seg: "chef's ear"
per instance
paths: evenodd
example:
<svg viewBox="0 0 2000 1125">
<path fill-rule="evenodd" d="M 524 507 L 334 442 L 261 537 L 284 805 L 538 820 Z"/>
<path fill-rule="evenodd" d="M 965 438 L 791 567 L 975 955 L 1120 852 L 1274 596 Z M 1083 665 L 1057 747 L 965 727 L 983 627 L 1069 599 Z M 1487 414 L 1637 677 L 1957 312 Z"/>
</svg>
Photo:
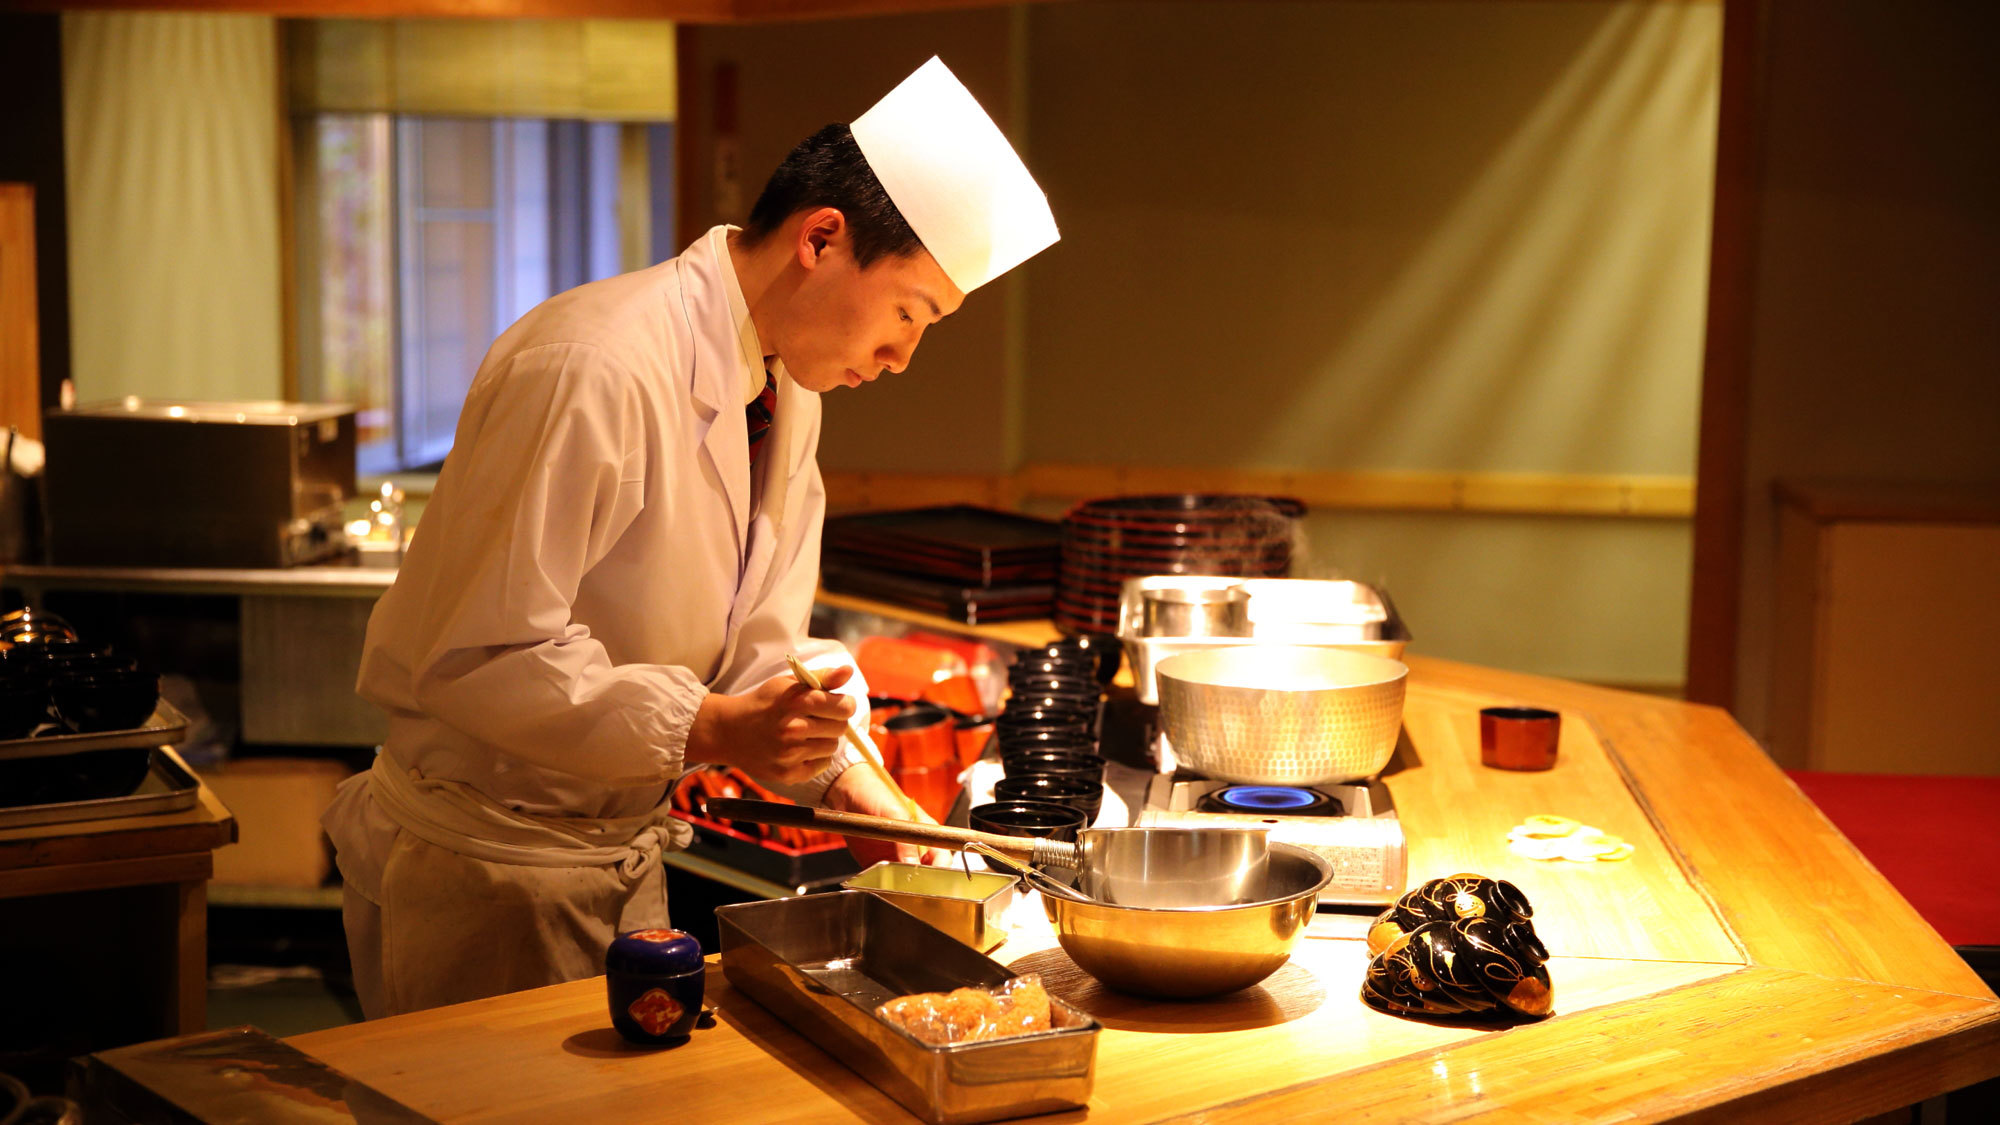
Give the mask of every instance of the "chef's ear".
<svg viewBox="0 0 2000 1125">
<path fill-rule="evenodd" d="M 800 223 L 797 251 L 800 265 L 808 269 L 815 268 L 828 247 L 845 236 L 845 216 L 838 208 L 822 207 L 808 214 Z"/>
</svg>

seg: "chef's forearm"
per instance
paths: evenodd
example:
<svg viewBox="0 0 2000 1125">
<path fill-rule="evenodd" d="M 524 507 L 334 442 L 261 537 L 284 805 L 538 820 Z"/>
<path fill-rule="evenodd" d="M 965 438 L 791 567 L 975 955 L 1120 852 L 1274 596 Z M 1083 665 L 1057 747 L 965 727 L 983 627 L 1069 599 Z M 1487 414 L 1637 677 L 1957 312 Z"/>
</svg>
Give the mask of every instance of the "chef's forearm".
<svg viewBox="0 0 2000 1125">
<path fill-rule="evenodd" d="M 594 658 L 567 645 L 568 652 L 546 652 L 547 645 L 499 654 L 450 654 L 417 678 L 417 701 L 424 714 L 497 751 L 526 763 L 615 786 L 658 784 L 683 772 L 689 733 L 708 692 L 691 670 L 665 665 L 611 665 L 599 649 Z"/>
</svg>

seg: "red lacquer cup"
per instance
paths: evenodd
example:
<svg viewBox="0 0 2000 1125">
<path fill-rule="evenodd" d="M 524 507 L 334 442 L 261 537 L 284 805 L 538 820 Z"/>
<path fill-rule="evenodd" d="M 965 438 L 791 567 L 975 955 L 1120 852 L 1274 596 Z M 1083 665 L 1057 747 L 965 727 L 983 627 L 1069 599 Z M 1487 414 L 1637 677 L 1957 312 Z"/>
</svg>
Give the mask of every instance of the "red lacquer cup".
<svg viewBox="0 0 2000 1125">
<path fill-rule="evenodd" d="M 1560 713 L 1551 710 L 1529 707 L 1506 706 L 1483 708 L 1480 713 L 1480 744 L 1482 765 L 1494 768 L 1524 771 L 1548 770 L 1556 764 L 1560 729 Z"/>
</svg>

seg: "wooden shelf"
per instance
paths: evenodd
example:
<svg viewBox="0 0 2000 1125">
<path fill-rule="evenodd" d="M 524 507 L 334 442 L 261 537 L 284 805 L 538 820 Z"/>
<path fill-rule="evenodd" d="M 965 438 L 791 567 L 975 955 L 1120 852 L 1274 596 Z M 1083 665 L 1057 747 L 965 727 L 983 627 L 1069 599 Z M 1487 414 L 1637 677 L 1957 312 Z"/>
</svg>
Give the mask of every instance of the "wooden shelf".
<svg viewBox="0 0 2000 1125">
<path fill-rule="evenodd" d="M 1047 619 L 1034 619 L 983 625 L 970 625 L 945 617 L 893 604 L 855 596 L 828 592 L 822 588 L 814 598 L 818 605 L 845 612 L 864 613 L 909 623 L 934 631 L 991 641 L 1015 647 L 1036 647 L 1061 638 L 1063 634 Z"/>
<path fill-rule="evenodd" d="M 212 906 L 229 907 L 316 909 L 341 909 L 343 900 L 343 889 L 339 886 L 303 887 L 286 887 L 212 883 L 209 889 L 209 901 Z"/>
</svg>

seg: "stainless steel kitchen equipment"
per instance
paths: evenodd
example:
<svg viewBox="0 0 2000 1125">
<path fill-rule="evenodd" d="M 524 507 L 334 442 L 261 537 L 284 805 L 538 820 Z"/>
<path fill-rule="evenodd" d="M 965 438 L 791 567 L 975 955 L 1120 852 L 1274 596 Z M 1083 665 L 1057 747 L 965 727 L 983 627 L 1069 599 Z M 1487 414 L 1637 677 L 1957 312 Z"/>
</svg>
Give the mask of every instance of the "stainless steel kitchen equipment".
<svg viewBox="0 0 2000 1125">
<path fill-rule="evenodd" d="M 60 565 L 247 568 L 288 566 L 327 558 L 346 549 L 341 504 L 355 494 L 355 410 L 349 406 L 270 402 L 170 402 L 130 398 L 48 413 L 44 418 L 50 562 Z"/>
<path fill-rule="evenodd" d="M 968 946 L 985 953 L 1003 942 L 1006 934 L 997 921 L 1014 899 L 1017 880 L 1009 876 L 989 871 L 965 871 L 953 866 L 932 866 L 888 861 L 875 864 L 841 883 L 845 888 L 870 892 L 932 924 Z"/>
<path fill-rule="evenodd" d="M 1144 705 L 1158 704 L 1156 665 L 1166 658 L 1183 653 L 1254 644 L 1277 643 L 1355 651 L 1399 661 L 1412 635 L 1385 590 L 1358 582 L 1346 580 L 1250 579 L 1234 580 L 1248 596 L 1247 627 L 1239 636 L 1177 635 L 1148 630 L 1145 612 L 1149 591 L 1189 582 L 1186 575 L 1157 575 L 1126 580 L 1122 588 L 1117 632 L 1132 670 L 1135 696 Z"/>
<path fill-rule="evenodd" d="M 1206 777 L 1194 771 L 1173 768 L 1171 747 L 1163 742 L 1158 749 L 1167 767 L 1150 779 L 1134 820 L 1141 827 L 1252 827 L 1268 830 L 1270 841 L 1302 847 L 1328 860 L 1333 876 L 1319 891 L 1318 902 L 1330 905 L 1387 905 L 1404 892 L 1407 876 L 1407 850 L 1404 832 L 1389 790 L 1380 781 L 1316 785 L 1307 790 L 1286 789 L 1249 793 L 1250 800 L 1229 800 L 1230 792 L 1263 789 Z"/>
<path fill-rule="evenodd" d="M 1130 905 L 1122 888 L 1093 888 L 1092 902 L 1044 894 L 1041 901 L 1063 949 L 1077 965 L 1108 986 L 1128 993 L 1174 999 L 1195 999 L 1226 994 L 1255 985 L 1283 966 L 1314 916 L 1318 894 L 1333 875 L 1329 861 L 1314 852 L 1288 844 L 1271 843 L 1264 863 L 1236 902 L 1221 905 L 1189 891 L 1189 884 L 1163 877 L 1170 864 L 1128 863 L 1128 878 L 1148 869 L 1146 905 Z M 1102 830 L 1131 842 L 1135 852 L 1149 850 L 1188 828 Z"/>
<path fill-rule="evenodd" d="M 900 996 L 968 987 L 990 988 L 1013 978 L 1014 972 L 867 891 L 845 891 L 717 907 L 722 969 L 729 983 L 928 1122 L 951 1125 L 1084 1108 L 1092 1088 L 1098 1022 L 1051 995 L 1052 1030 L 999 1039 L 946 1045 L 927 1044 L 875 1014 L 880 1004 Z"/>
<path fill-rule="evenodd" d="M 1239 579 L 1201 576 L 1175 576 L 1173 581 L 1159 580 L 1146 584 L 1142 589 L 1143 623 L 1147 635 L 1166 636 L 1247 636 L 1249 632 L 1249 598 Z"/>
<path fill-rule="evenodd" d="M 867 838 L 960 851 L 975 843 L 1040 867 L 1074 872 L 1078 889 L 1094 899 L 1128 905 L 1171 905 L 1198 899 L 1212 905 L 1245 902 L 1259 892 L 1269 859 L 1264 832 L 1239 826 L 1190 829 L 1085 828 L 1074 843 L 1038 837 L 1021 837 L 766 801 L 711 797 L 705 805 L 710 815 L 727 819 L 796 826 Z"/>
<path fill-rule="evenodd" d="M 1330 862 L 1314 852 L 1287 844 L 1270 844 L 1261 828 L 1241 826 L 1086 829 L 1069 848 L 1074 857 L 1051 864 L 1045 846 L 1055 843 L 765 802 L 711 799 L 708 808 L 728 818 L 792 823 L 872 838 L 958 849 L 977 844 L 1045 866 L 1072 868 L 1085 899 L 1041 895 L 1061 946 L 1080 967 L 1113 988 L 1142 995 L 1187 999 L 1217 995 L 1254 985 L 1282 966 L 1312 917 L 1319 893 L 1334 875 Z"/>
<path fill-rule="evenodd" d="M 1159 722 L 1181 765 L 1224 780 L 1271 785 L 1307 785 L 1371 777 L 1388 764 L 1399 739 L 1408 669 L 1402 663 L 1364 654 L 1292 645 L 1255 645 L 1176 655 L 1161 662 L 1155 671 L 1160 699 Z"/>
</svg>

